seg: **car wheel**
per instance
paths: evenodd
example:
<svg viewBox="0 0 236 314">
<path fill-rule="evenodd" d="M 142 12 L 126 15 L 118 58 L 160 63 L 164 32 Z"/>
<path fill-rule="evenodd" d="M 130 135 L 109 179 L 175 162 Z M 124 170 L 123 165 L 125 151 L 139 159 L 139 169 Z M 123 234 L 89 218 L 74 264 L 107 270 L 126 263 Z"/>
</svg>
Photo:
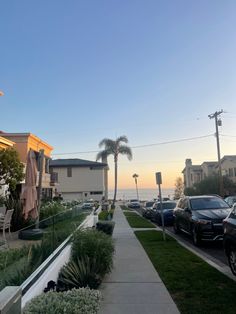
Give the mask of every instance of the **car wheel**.
<svg viewBox="0 0 236 314">
<path fill-rule="evenodd" d="M 236 247 L 230 247 L 229 251 L 228 258 L 229 265 L 233 274 L 236 275 Z"/>
<path fill-rule="evenodd" d="M 173 225 L 173 227 L 175 234 L 176 234 L 180 233 L 180 229 L 178 223 L 177 223 L 175 218 Z"/>
<path fill-rule="evenodd" d="M 201 242 L 200 236 L 198 232 L 199 231 L 197 231 L 195 226 L 193 226 L 192 229 L 192 236 L 193 244 L 196 246 L 200 246 Z"/>
</svg>

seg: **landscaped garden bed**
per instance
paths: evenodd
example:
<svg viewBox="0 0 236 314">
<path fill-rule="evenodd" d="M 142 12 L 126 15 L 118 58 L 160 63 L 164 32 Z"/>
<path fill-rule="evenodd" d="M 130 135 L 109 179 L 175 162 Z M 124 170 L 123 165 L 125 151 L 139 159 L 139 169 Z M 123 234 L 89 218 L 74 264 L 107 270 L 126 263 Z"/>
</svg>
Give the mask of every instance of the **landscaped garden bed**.
<svg viewBox="0 0 236 314">
<path fill-rule="evenodd" d="M 136 231 L 135 234 L 143 246 L 153 264 L 182 314 L 201 314 L 205 313 L 218 314 L 226 313 L 229 314 L 235 314 L 235 299 L 236 283 L 215 269 L 191 252 L 184 248 L 174 239 L 167 235 L 165 241 L 163 241 L 162 232 L 154 230 L 148 231 Z"/>
<path fill-rule="evenodd" d="M 0 251 L 0 291 L 7 285 L 21 285 L 24 281 L 65 239 L 80 225 L 87 215 L 87 213 L 79 212 L 75 209 L 71 210 L 68 210 L 57 215 L 46 219 L 40 226 L 43 228 L 43 236 L 41 240 L 18 249 L 9 249 Z"/>
</svg>

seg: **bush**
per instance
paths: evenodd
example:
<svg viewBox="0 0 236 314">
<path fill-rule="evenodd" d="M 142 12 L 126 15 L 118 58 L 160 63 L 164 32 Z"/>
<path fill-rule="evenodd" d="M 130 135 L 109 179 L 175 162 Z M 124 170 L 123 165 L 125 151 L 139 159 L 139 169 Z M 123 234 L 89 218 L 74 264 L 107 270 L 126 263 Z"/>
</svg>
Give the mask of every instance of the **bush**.
<svg viewBox="0 0 236 314">
<path fill-rule="evenodd" d="M 61 212 L 66 210 L 66 208 L 63 204 L 53 201 L 51 202 L 49 202 L 42 205 L 40 209 L 40 220 L 42 220 L 57 214 Z"/>
<path fill-rule="evenodd" d="M 75 261 L 80 258 L 87 256 L 90 261 L 97 259 L 99 263 L 99 274 L 103 277 L 107 273 L 111 271 L 113 263 L 113 259 L 112 261 L 114 250 L 114 246 L 112 238 L 102 232 L 95 230 L 91 229 L 87 229 L 82 231 L 80 230 L 76 231 L 73 236 L 73 240 L 71 254 L 71 258 Z"/>
<path fill-rule="evenodd" d="M 99 231 L 101 231 L 109 235 L 112 235 L 114 229 L 115 223 L 116 222 L 110 221 L 98 221 L 96 225 L 96 229 Z"/>
<path fill-rule="evenodd" d="M 87 255 L 83 257 L 79 258 L 75 261 L 71 261 L 63 267 L 60 271 L 58 281 L 58 286 L 60 287 L 64 286 L 65 290 L 75 288 L 88 287 L 92 289 L 96 289 L 101 284 L 102 279 L 99 273 L 100 261 L 95 258 L 91 260 Z"/>
<path fill-rule="evenodd" d="M 109 218 L 109 212 L 106 210 L 104 210 L 100 212 L 98 216 L 98 219 L 101 220 L 108 220 Z"/>
<path fill-rule="evenodd" d="M 24 314 L 60 314 L 94 314 L 98 313 L 100 303 L 101 299 L 101 295 L 99 291 L 91 290 L 87 288 L 81 288 L 79 289 L 74 289 L 70 291 L 57 293 L 55 292 L 49 292 L 36 297 L 27 303 L 23 311 Z"/>
</svg>

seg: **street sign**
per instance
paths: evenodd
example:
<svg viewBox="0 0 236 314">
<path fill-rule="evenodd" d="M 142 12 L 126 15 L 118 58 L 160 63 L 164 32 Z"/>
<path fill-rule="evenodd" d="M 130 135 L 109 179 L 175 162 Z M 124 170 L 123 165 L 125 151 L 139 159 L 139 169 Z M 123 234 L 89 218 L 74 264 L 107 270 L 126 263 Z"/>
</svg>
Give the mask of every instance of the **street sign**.
<svg viewBox="0 0 236 314">
<path fill-rule="evenodd" d="M 156 183 L 157 185 L 162 184 L 162 179 L 161 172 L 156 172 Z"/>
</svg>

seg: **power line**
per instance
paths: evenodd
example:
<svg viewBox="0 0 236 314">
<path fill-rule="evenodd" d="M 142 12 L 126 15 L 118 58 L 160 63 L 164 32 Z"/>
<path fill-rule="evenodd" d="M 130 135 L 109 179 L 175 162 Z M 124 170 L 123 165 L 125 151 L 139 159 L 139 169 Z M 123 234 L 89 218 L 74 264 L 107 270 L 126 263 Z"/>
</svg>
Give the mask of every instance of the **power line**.
<svg viewBox="0 0 236 314">
<path fill-rule="evenodd" d="M 132 149 L 148 147 L 155 146 L 170 144 L 182 142 L 194 140 L 198 139 L 207 138 L 215 135 L 213 134 L 208 134 L 210 135 L 198 136 L 199 137 L 184 138 L 182 139 L 169 141 L 156 143 L 140 145 L 135 146 L 131 146 Z M 97 153 L 100 151 L 96 150 L 97 151 L 93 150 L 89 151 L 74 152 L 60 153 L 52 154 L 53 156 L 62 155 L 69 155 L 80 154 L 93 153 Z"/>
</svg>

